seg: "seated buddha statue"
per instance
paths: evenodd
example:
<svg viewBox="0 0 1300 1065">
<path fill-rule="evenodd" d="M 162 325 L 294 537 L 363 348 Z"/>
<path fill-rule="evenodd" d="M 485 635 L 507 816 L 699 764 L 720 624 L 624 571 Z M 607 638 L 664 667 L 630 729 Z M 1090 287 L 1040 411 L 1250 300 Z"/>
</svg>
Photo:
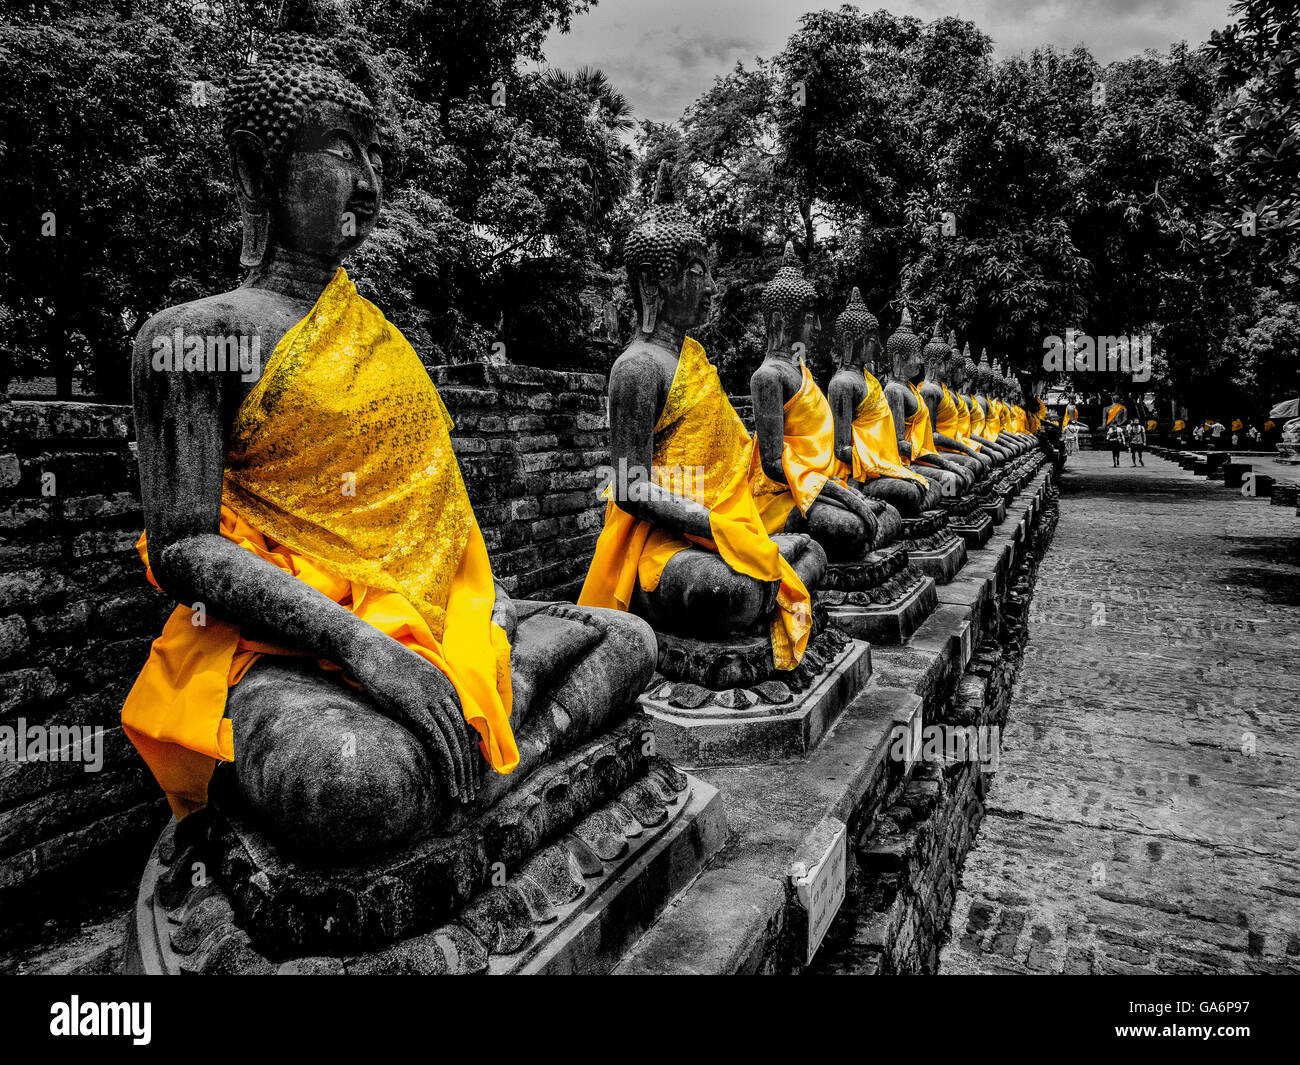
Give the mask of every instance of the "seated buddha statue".
<svg viewBox="0 0 1300 1065">
<path fill-rule="evenodd" d="M 972 438 L 972 411 L 973 401 L 968 400 L 964 392 L 974 367 L 973 362 L 969 362 L 957 346 L 955 334 L 950 331 L 946 342 L 949 352 L 944 380 L 956 409 L 956 427 L 955 438 L 967 447 L 967 454 L 973 455 L 981 464 L 987 474 L 1001 461 L 990 452 L 985 452 L 983 445 Z"/>
<path fill-rule="evenodd" d="M 839 474 L 835 450 L 835 426 L 829 402 L 807 368 L 803 354 L 812 348 L 821 325 L 815 307 L 817 295 L 814 286 L 804 277 L 791 243 L 787 243 L 782 266 L 760 295 L 768 340 L 764 360 L 751 377 L 756 449 L 750 482 L 768 533 L 807 532 L 824 548 L 830 563 L 853 561 L 897 535 L 902 521 L 888 504 L 850 490 Z"/>
<path fill-rule="evenodd" d="M 904 307 L 898 329 L 887 339 L 886 350 L 891 369 L 884 385 L 886 398 L 893 413 L 899 453 L 912 470 L 938 485 L 943 495 L 950 497 L 959 496 L 975 483 L 974 473 L 940 454 L 934 442 L 929 410 L 916 383 L 924 372 L 921 340 L 913 331 L 910 311 Z"/>
<path fill-rule="evenodd" d="M 920 389 L 920 395 L 927 408 L 932 428 L 932 438 L 936 448 L 948 462 L 955 463 L 968 471 L 974 481 L 983 477 L 991 464 L 988 460 L 980 458 L 977 451 L 962 438 L 960 410 L 947 382 L 953 348 L 944 340 L 940 321 L 936 321 L 931 338 L 922 351 L 925 377 Z"/>
<path fill-rule="evenodd" d="M 357 289 L 340 265 L 373 231 L 384 202 L 385 138 L 382 105 L 348 51 L 316 37 L 287 34 L 273 40 L 227 92 L 224 132 L 243 224 L 243 282 L 234 290 L 165 309 L 145 322 L 134 344 L 133 391 L 146 530 L 138 545 L 151 582 L 179 603 L 122 707 L 122 724 L 182 820 L 208 805 L 234 809 L 301 861 L 348 866 L 432 834 L 457 830 L 553 757 L 601 734 L 629 714 L 654 668 L 656 644 L 648 624 L 615 611 L 511 600 L 497 583 L 450 439 L 451 419 L 423 364 L 400 332 Z M 248 336 L 270 357 L 250 371 L 208 357 L 182 369 L 155 369 L 159 341 L 176 337 Z"/>
<path fill-rule="evenodd" d="M 880 382 L 872 373 L 881 348 L 878 320 L 867 308 L 855 287 L 847 304 L 834 323 L 838 367 L 828 387 L 828 398 L 833 413 L 838 476 L 864 495 L 887 502 L 906 518 L 915 518 L 940 506 L 941 488 L 908 466 L 900 454 L 893 413 Z"/>
<path fill-rule="evenodd" d="M 1026 413 L 1010 400 L 1017 385 L 1012 376 L 1003 373 L 1000 360 L 995 360 L 993 367 L 991 398 L 997 409 L 1002 433 L 1019 454 L 1023 454 L 1033 446 L 1033 440 L 1024 430 Z"/>
<path fill-rule="evenodd" d="M 624 260 L 638 316 L 637 334 L 614 363 L 608 380 L 612 465 L 634 472 L 626 492 L 609 491 L 605 522 L 578 603 L 636 612 L 663 633 L 712 640 L 770 632 L 774 669 L 793 670 L 803 654 L 811 629 L 811 595 L 826 570 L 826 552 L 808 533 L 769 535 L 749 484 L 754 445 L 700 343 L 687 333 L 706 323 L 715 287 L 702 234 L 671 198 L 671 173 L 665 164 L 659 172 L 653 207 L 635 223 L 624 246 Z"/>
<path fill-rule="evenodd" d="M 1035 445 L 1033 433 L 1031 412 L 1027 410 L 1023 400 L 1023 389 L 1013 374 L 1006 374 L 1004 378 L 1004 399 L 1011 412 L 1012 431 L 1023 441 L 1027 450 Z"/>
<path fill-rule="evenodd" d="M 970 373 L 968 398 L 971 403 L 972 439 L 982 445 L 982 451 L 1001 463 L 1008 461 L 1017 455 L 1010 438 L 999 440 L 1001 430 L 999 413 L 988 397 L 993 385 L 993 377 L 986 350 L 982 351 L 980 363 L 976 366 L 969 358 L 969 344 L 965 351 L 965 360 Z"/>
<path fill-rule="evenodd" d="M 1128 411 L 1120 392 L 1112 392 L 1110 404 L 1104 412 L 1102 430 L 1103 434 L 1112 425 L 1123 427 L 1128 423 Z"/>
</svg>

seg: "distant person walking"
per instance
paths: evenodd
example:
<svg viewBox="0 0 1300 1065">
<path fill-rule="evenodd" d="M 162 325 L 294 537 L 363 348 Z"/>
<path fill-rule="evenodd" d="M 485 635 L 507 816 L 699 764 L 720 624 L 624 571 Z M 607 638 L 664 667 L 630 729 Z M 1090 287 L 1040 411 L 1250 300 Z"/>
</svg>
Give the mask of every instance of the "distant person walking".
<svg viewBox="0 0 1300 1065">
<path fill-rule="evenodd" d="M 1129 422 L 1126 431 L 1127 442 L 1132 466 L 1144 466 L 1143 456 L 1146 440 L 1146 430 L 1138 421 Z"/>
<path fill-rule="evenodd" d="M 1120 456 L 1121 450 L 1124 445 L 1124 433 L 1122 428 L 1118 425 L 1113 424 L 1108 427 L 1106 434 L 1106 439 L 1111 450 L 1114 468 L 1118 468 L 1120 464 Z"/>
</svg>

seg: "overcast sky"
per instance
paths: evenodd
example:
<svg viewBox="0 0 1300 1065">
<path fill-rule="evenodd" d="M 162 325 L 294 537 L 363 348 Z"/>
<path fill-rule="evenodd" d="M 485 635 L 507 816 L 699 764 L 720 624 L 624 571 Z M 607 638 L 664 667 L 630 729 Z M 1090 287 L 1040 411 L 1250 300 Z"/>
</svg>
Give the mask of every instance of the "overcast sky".
<svg viewBox="0 0 1300 1065">
<path fill-rule="evenodd" d="M 549 64 L 570 69 L 585 64 L 602 68 L 634 105 L 638 117 L 666 121 L 677 119 L 684 108 L 738 61 L 779 53 L 805 11 L 839 7 L 839 3 L 813 0 L 601 0 L 589 13 L 575 17 L 570 34 L 553 34 L 546 47 Z M 998 55 L 1010 55 L 1045 43 L 1069 48 L 1082 42 L 1102 63 L 1152 48 L 1162 51 L 1181 39 L 1196 44 L 1229 22 L 1229 0 L 991 0 L 868 0 L 856 6 L 868 12 L 884 6 L 897 15 L 913 15 L 927 21 L 947 15 L 968 19 L 993 38 Z"/>
</svg>

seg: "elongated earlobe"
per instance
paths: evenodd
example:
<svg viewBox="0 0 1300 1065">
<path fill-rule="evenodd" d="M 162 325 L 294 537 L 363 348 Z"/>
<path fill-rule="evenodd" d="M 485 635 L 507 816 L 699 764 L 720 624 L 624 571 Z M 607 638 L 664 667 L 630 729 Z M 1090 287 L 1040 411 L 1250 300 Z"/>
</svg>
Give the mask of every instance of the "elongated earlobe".
<svg viewBox="0 0 1300 1065">
<path fill-rule="evenodd" d="M 641 306 L 641 319 L 640 328 L 642 333 L 646 335 L 653 333 L 656 325 L 660 301 L 659 283 L 648 278 L 642 271 L 638 276 L 638 282 Z"/>
<path fill-rule="evenodd" d="M 240 210 L 242 227 L 241 266 L 248 268 L 260 266 L 265 258 L 270 241 L 270 200 L 266 150 L 260 139 L 250 132 L 239 130 L 231 138 L 231 163 Z"/>
</svg>

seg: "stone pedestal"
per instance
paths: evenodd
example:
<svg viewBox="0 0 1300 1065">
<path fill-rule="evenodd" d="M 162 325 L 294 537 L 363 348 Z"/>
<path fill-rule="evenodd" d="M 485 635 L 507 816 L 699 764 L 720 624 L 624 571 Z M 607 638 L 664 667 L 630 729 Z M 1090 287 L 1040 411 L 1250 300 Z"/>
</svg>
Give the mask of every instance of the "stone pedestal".
<svg viewBox="0 0 1300 1065">
<path fill-rule="evenodd" d="M 1252 464 L 1235 462 L 1229 462 L 1224 464 L 1222 468 L 1222 476 L 1226 488 L 1240 489 L 1243 482 L 1244 475 L 1252 470 Z"/>
<path fill-rule="evenodd" d="M 900 539 L 905 543 L 909 564 L 941 584 L 950 582 L 966 561 L 966 541 L 951 530 L 949 517 L 943 510 L 928 512 L 918 518 L 904 520 Z"/>
<path fill-rule="evenodd" d="M 725 842 L 726 819 L 718 792 L 651 754 L 653 730 L 647 717 L 637 713 L 609 734 L 542 768 L 459 834 L 428 839 L 359 868 L 317 869 L 294 863 L 252 825 L 219 811 L 204 814 L 206 827 L 168 825 L 150 857 L 130 926 L 125 967 L 131 974 L 232 973 L 402 974 L 607 971 Z"/>
<path fill-rule="evenodd" d="M 1300 442 L 1292 442 L 1284 441 L 1276 445 L 1278 455 L 1274 462 L 1286 465 L 1300 465 Z"/>
<path fill-rule="evenodd" d="M 935 604 L 934 579 L 910 564 L 910 553 L 902 543 L 896 543 L 866 556 L 860 563 L 829 566 L 817 602 L 825 606 L 832 623 L 856 638 L 875 643 L 899 643 L 908 638 L 928 616 Z"/>
<path fill-rule="evenodd" d="M 811 637 L 799 668 L 781 673 L 773 670 L 770 639 L 765 635 L 719 645 L 660 633 L 660 671 L 638 702 L 654 720 L 657 750 L 664 756 L 687 767 L 760 763 L 803 758 L 815 747 L 831 723 L 871 677 L 870 647 L 833 628 L 824 626 Z"/>
</svg>

